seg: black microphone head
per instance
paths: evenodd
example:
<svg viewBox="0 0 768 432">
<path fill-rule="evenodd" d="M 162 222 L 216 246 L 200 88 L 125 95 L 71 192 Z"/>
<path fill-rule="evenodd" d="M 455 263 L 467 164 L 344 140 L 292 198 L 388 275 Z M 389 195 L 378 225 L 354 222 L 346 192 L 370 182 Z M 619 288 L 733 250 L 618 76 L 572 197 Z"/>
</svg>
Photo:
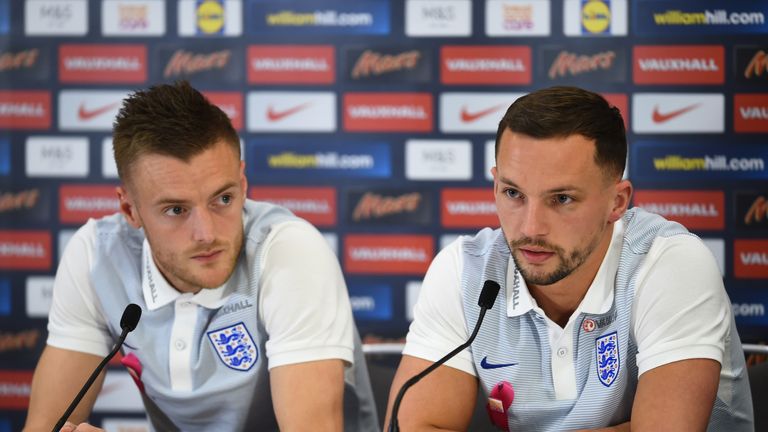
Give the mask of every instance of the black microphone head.
<svg viewBox="0 0 768 432">
<path fill-rule="evenodd" d="M 134 330 L 138 323 L 142 313 L 141 309 L 138 305 L 131 303 L 125 309 L 121 318 L 120 325 L 121 329 L 126 330 L 129 332 Z"/>
<path fill-rule="evenodd" d="M 496 282 L 492 280 L 486 280 L 481 291 L 479 299 L 478 304 L 481 308 L 491 309 L 500 290 L 500 285 Z"/>
</svg>

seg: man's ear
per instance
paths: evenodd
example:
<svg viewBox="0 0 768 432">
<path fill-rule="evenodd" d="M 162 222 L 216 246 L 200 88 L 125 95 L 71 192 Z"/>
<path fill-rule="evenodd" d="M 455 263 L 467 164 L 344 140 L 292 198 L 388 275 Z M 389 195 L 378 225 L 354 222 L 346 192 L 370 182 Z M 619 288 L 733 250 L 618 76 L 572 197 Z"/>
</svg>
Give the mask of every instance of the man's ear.
<svg viewBox="0 0 768 432">
<path fill-rule="evenodd" d="M 493 166 L 490 171 L 492 175 L 493 183 L 493 187 L 494 195 L 498 194 L 497 193 L 498 181 L 498 171 L 496 166 Z"/>
<path fill-rule="evenodd" d="M 142 226 L 140 217 L 138 213 L 137 209 L 132 200 L 129 196 L 127 190 L 122 186 L 117 186 L 116 191 L 119 201 L 119 207 L 120 211 L 124 216 L 129 224 L 134 228 L 138 229 Z"/>
<path fill-rule="evenodd" d="M 248 190 L 248 183 L 247 178 L 245 174 L 245 162 L 241 160 L 240 163 L 240 181 L 243 195 L 247 198 Z"/>
<path fill-rule="evenodd" d="M 632 195 L 633 187 L 630 181 L 625 178 L 614 185 L 614 195 L 613 204 L 608 220 L 613 223 L 620 219 L 629 207 L 630 201 Z"/>
</svg>

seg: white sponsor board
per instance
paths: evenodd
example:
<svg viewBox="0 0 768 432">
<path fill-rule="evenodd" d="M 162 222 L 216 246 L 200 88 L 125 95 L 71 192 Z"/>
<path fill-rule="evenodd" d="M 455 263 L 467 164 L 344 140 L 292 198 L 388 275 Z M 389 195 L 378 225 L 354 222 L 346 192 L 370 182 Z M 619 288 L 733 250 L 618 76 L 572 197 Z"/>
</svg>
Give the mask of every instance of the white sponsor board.
<svg viewBox="0 0 768 432">
<path fill-rule="evenodd" d="M 107 131 L 111 132 L 115 118 L 122 104 L 123 99 L 128 96 L 129 91 L 101 90 L 62 90 L 59 95 L 58 102 L 58 117 L 59 129 L 66 131 Z"/>
<path fill-rule="evenodd" d="M 54 280 L 54 276 L 28 276 L 26 280 L 26 312 L 28 317 L 33 318 L 47 318 L 48 316 L 52 301 L 52 295 Z"/>
<path fill-rule="evenodd" d="M 154 37 L 163 36 L 166 31 L 166 16 L 165 12 L 166 2 L 162 0 L 104 0 L 102 4 L 102 14 L 101 19 L 102 35 L 112 37 L 130 36 L 143 37 Z"/>
<path fill-rule="evenodd" d="M 30 36 L 85 36 L 88 31 L 88 19 L 87 0 L 27 0 L 24 4 L 25 35 Z"/>
<path fill-rule="evenodd" d="M 440 131 L 444 133 L 489 133 L 495 135 L 499 122 L 510 105 L 518 98 L 526 93 L 458 93 L 441 93 L 440 98 L 440 116 L 439 123 Z"/>
<path fill-rule="evenodd" d="M 413 321 L 414 317 L 414 307 L 418 299 L 421 289 L 422 283 L 417 281 L 410 281 L 406 283 L 405 292 L 405 313 L 407 321 Z"/>
<path fill-rule="evenodd" d="M 725 243 L 724 239 L 716 238 L 703 238 L 702 240 L 704 244 L 708 247 L 716 259 L 721 276 L 725 276 Z"/>
<path fill-rule="evenodd" d="M 472 33 L 472 5 L 470 0 L 407 0 L 405 6 L 405 32 L 408 37 L 469 37 Z"/>
<path fill-rule="evenodd" d="M 486 180 L 493 181 L 493 177 L 491 171 L 492 168 L 496 166 L 495 151 L 495 138 L 494 140 L 490 140 L 485 143 L 485 148 L 484 152 L 485 158 L 485 171 L 484 175 Z"/>
<path fill-rule="evenodd" d="M 616 0 L 594 1 L 589 5 L 579 0 L 565 0 L 563 16 L 564 34 L 569 37 L 590 36 L 626 36 L 628 32 L 628 5 L 626 0 Z"/>
<path fill-rule="evenodd" d="M 466 140 L 414 140 L 406 141 L 406 179 L 411 180 L 470 180 L 472 176 L 472 153 L 471 142 Z"/>
<path fill-rule="evenodd" d="M 28 136 L 25 145 L 25 169 L 27 177 L 64 177 L 71 178 L 86 177 L 89 172 L 89 142 L 87 137 L 39 136 Z"/>
<path fill-rule="evenodd" d="M 243 19 L 242 8 L 242 2 L 239 0 L 225 0 L 222 2 L 223 8 L 223 14 L 219 16 L 217 11 L 210 11 L 198 10 L 198 2 L 195 0 L 180 0 L 178 6 L 178 31 L 180 36 L 190 37 L 193 36 L 205 37 L 218 36 L 229 36 L 227 37 L 240 36 L 242 33 L 242 23 Z M 199 16 L 212 12 L 218 17 L 203 18 Z"/>
<path fill-rule="evenodd" d="M 635 93 L 632 99 L 632 125 L 635 133 L 723 133 L 725 128 L 725 100 L 722 94 L 682 93 Z"/>
<path fill-rule="evenodd" d="M 114 156 L 112 141 L 112 137 L 105 137 L 102 142 L 102 177 L 109 179 L 114 179 L 118 178 L 118 173 L 115 161 Z"/>
<path fill-rule="evenodd" d="M 550 0 L 486 0 L 485 27 L 486 35 L 492 37 L 514 37 L 549 36 L 551 32 Z"/>
<path fill-rule="evenodd" d="M 336 95 L 331 92 L 287 92 L 258 91 L 247 94 L 247 125 L 248 131 L 253 132 L 332 132 L 336 130 Z"/>
</svg>

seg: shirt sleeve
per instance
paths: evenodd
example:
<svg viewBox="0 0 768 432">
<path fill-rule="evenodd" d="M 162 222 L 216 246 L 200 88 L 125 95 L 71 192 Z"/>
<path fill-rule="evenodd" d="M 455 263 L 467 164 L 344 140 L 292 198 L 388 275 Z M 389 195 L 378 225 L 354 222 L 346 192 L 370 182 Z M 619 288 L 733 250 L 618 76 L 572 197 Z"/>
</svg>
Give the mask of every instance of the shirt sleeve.
<svg viewBox="0 0 768 432">
<path fill-rule="evenodd" d="M 464 314 L 460 288 L 461 276 L 463 269 L 461 255 L 461 237 L 438 253 L 431 264 L 424 278 L 417 302 L 414 307 L 414 320 L 409 328 L 403 353 L 412 356 L 435 362 L 465 342 L 469 337 Z M 476 376 L 470 349 L 468 347 L 444 364 Z"/>
<path fill-rule="evenodd" d="M 640 375 L 649 370 L 672 362 L 695 358 L 706 358 L 716 360 L 722 364 L 726 341 L 730 336 L 731 309 L 716 261 L 709 250 L 698 238 L 691 236 L 675 236 L 656 239 L 648 254 L 646 262 L 638 273 L 635 298 L 632 314 L 632 325 L 638 348 L 637 361 Z"/>
<path fill-rule="evenodd" d="M 353 364 L 353 321 L 347 289 L 336 257 L 320 233 L 308 223 L 303 221 L 292 221 L 276 225 L 265 241 L 262 257 L 262 273 L 260 281 L 261 299 L 259 307 L 268 336 L 266 351 L 270 369 L 278 366 L 318 360 L 341 359 L 349 364 Z"/>
<path fill-rule="evenodd" d="M 95 221 L 90 220 L 75 233 L 67 245 L 59 263 L 54 282 L 53 289 L 52 303 L 49 315 L 47 344 L 54 347 L 103 356 L 108 354 L 113 341 L 102 313 L 98 307 L 90 276 L 95 246 Z"/>
</svg>

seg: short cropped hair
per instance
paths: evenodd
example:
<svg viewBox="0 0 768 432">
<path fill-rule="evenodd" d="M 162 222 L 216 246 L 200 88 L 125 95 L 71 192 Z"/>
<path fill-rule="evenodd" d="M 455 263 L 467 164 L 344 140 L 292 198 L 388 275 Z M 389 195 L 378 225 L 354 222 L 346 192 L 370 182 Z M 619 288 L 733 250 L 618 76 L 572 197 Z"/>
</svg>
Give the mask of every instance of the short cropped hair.
<svg viewBox="0 0 768 432">
<path fill-rule="evenodd" d="M 225 141 L 240 155 L 240 140 L 227 115 L 218 107 L 212 103 L 186 81 L 179 81 L 173 84 L 160 84 L 147 89 L 134 92 L 125 99 L 113 125 L 113 142 L 114 156 L 119 176 L 124 183 L 129 180 L 131 167 L 139 157 L 145 154 L 160 154 L 186 161 L 212 147 L 219 141 Z"/>
<path fill-rule="evenodd" d="M 538 139 L 563 138 L 574 135 L 579 135 L 595 141 L 595 162 L 608 175 L 621 177 L 625 169 L 627 153 L 627 143 L 624 122 L 619 109 L 610 105 L 601 95 L 577 87 L 557 86 L 536 91 L 519 98 L 510 106 L 500 122 L 496 136 L 495 153 L 497 158 L 501 136 L 506 129 Z"/>
</svg>

